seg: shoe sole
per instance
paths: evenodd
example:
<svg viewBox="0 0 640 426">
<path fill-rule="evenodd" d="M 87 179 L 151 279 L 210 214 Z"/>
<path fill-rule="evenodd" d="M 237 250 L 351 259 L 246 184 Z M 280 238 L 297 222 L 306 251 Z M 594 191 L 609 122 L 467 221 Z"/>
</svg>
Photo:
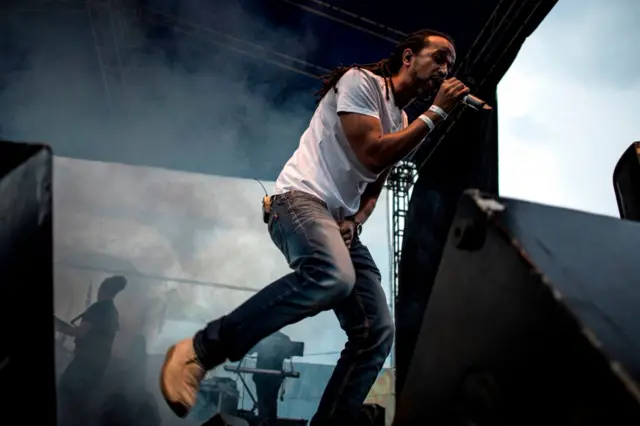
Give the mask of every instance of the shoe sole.
<svg viewBox="0 0 640 426">
<path fill-rule="evenodd" d="M 168 351 L 163 365 L 161 370 L 160 381 L 160 388 L 164 399 L 169 407 L 178 417 L 183 418 L 188 414 L 189 410 L 182 404 L 176 403 L 169 400 L 167 388 L 165 384 L 166 370 L 169 364 L 175 350 L 175 346 L 171 346 Z"/>
</svg>

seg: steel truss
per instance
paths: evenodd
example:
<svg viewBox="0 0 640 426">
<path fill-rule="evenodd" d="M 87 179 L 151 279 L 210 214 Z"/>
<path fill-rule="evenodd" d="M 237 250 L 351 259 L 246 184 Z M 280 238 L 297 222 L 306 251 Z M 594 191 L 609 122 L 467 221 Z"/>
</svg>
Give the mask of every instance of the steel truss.
<svg viewBox="0 0 640 426">
<path fill-rule="evenodd" d="M 390 173 L 386 183 L 386 187 L 390 193 L 390 203 L 391 251 L 392 255 L 391 274 L 392 281 L 391 286 L 392 293 L 391 298 L 392 310 L 395 309 L 398 285 L 398 268 L 400 260 L 402 248 L 402 241 L 404 233 L 406 219 L 409 207 L 409 201 L 412 187 L 417 177 L 417 170 L 414 163 L 407 161 L 402 161 L 393 168 Z"/>
</svg>

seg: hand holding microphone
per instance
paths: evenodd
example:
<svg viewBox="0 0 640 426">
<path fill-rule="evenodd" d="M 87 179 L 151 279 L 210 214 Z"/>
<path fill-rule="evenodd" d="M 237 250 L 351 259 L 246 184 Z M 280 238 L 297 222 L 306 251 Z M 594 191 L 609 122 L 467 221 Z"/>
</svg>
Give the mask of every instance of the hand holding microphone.
<svg viewBox="0 0 640 426">
<path fill-rule="evenodd" d="M 482 100 L 470 94 L 470 89 L 457 78 L 453 77 L 443 81 L 438 91 L 432 104 L 426 112 L 418 117 L 421 120 L 428 126 L 429 131 L 433 131 L 439 121 L 446 120 L 450 112 L 460 103 L 462 103 L 476 110 L 491 110 L 492 108 Z"/>
<path fill-rule="evenodd" d="M 444 110 L 448 114 L 460 103 L 462 103 L 477 110 L 482 109 L 487 110 L 491 110 L 491 107 L 482 100 L 470 94 L 470 90 L 466 85 L 456 78 L 454 77 L 445 80 L 440 87 L 432 104 Z"/>
<path fill-rule="evenodd" d="M 459 80 L 456 78 L 450 78 L 443 81 L 435 97 L 433 104 L 441 109 L 448 114 L 460 103 L 462 102 L 462 99 L 470 93 L 470 89 Z"/>
</svg>

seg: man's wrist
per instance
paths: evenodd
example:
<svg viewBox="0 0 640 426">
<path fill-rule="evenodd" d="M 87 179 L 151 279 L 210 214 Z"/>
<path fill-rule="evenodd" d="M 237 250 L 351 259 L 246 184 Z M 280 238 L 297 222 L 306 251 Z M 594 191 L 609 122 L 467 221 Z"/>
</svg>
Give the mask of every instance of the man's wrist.
<svg viewBox="0 0 640 426">
<path fill-rule="evenodd" d="M 421 115 L 423 115 L 427 117 L 434 125 L 436 127 L 438 126 L 440 122 L 444 121 L 443 117 L 440 115 L 430 110 L 428 110 Z"/>
<path fill-rule="evenodd" d="M 437 105 L 433 104 L 428 109 L 428 111 L 432 112 L 438 115 L 442 120 L 446 120 L 447 119 L 449 114 L 442 108 Z"/>
</svg>

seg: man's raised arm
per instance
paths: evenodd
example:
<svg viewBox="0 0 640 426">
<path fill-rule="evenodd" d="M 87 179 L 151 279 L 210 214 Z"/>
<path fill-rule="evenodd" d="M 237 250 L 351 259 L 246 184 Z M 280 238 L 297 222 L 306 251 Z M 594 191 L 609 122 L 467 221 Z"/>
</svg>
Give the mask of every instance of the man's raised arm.
<svg viewBox="0 0 640 426">
<path fill-rule="evenodd" d="M 408 127 L 395 133 L 383 134 L 379 114 L 380 108 L 378 90 L 375 81 L 370 80 L 361 70 L 353 69 L 343 75 L 338 84 L 337 101 L 337 109 L 345 135 L 352 149 L 362 164 L 369 170 L 375 173 L 380 173 L 402 159 L 418 146 L 431 130 L 443 118 L 438 114 L 432 111 L 427 111 L 418 119 L 413 121 Z M 467 87 L 457 79 L 453 78 L 447 80 L 442 84 L 433 104 L 448 112 L 452 110 L 469 91 Z"/>
</svg>

